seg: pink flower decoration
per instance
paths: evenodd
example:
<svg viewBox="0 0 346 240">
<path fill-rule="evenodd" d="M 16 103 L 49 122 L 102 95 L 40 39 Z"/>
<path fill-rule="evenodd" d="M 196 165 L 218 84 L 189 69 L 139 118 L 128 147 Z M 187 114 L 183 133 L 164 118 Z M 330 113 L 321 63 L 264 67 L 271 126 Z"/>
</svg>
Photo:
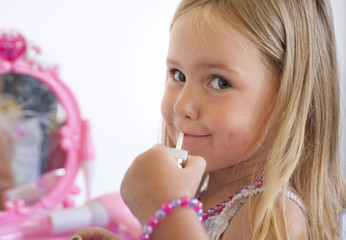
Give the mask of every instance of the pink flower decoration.
<svg viewBox="0 0 346 240">
<path fill-rule="evenodd" d="M 12 62 L 14 61 L 24 53 L 26 49 L 25 39 L 20 35 L 18 34 L 13 35 L 7 34 L 2 34 L 0 37 L 0 57 L 4 59 L 5 60 Z"/>
</svg>

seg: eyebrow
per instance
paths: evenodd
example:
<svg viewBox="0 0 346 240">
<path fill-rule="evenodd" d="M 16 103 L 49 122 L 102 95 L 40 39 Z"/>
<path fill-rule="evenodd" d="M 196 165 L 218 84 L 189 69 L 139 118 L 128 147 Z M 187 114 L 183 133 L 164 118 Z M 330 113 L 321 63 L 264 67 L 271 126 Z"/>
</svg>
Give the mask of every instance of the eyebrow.
<svg viewBox="0 0 346 240">
<path fill-rule="evenodd" d="M 219 63 L 202 63 L 201 66 L 207 68 L 216 68 L 223 69 L 231 73 L 238 74 L 240 74 L 239 71 L 238 71 L 233 68 L 232 68 L 225 64 Z"/>
<path fill-rule="evenodd" d="M 212 63 L 204 62 L 200 64 L 199 63 L 199 67 L 204 68 L 216 68 L 223 69 L 231 73 L 238 74 L 240 74 L 239 71 L 238 71 L 233 68 L 232 68 L 225 64 L 219 63 Z M 167 64 L 172 64 L 177 66 L 181 66 L 180 65 L 177 61 L 173 59 L 167 58 Z"/>
<path fill-rule="evenodd" d="M 180 66 L 180 64 L 178 63 L 179 62 L 173 59 L 167 58 L 166 63 L 169 64 Z"/>
</svg>

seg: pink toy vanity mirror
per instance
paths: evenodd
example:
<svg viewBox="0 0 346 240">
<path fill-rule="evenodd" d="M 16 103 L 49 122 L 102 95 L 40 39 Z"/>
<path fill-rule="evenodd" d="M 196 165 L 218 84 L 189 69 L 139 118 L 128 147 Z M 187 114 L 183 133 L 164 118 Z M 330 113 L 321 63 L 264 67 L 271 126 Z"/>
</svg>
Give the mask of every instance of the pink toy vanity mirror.
<svg viewBox="0 0 346 240">
<path fill-rule="evenodd" d="M 6 231 L 11 233 L 9 229 L 22 221 L 40 213 L 73 206 L 73 194 L 78 194 L 79 188 L 74 184 L 77 173 L 81 166 L 85 165 L 88 174 L 87 164 L 92 162 L 94 155 L 90 135 L 89 123 L 82 118 L 76 99 L 70 90 L 60 78 L 57 66 L 47 61 L 39 48 L 31 44 L 19 33 L 15 31 L 0 31 L 0 162 L 0 193 L 2 197 L 0 203 L 0 236 L 4 235 Z"/>
</svg>

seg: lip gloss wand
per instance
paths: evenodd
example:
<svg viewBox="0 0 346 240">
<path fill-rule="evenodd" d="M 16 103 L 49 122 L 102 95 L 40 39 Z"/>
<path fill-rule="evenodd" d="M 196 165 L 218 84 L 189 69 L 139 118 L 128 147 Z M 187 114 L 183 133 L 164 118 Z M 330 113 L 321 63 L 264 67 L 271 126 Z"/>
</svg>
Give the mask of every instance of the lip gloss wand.
<svg viewBox="0 0 346 240">
<path fill-rule="evenodd" d="M 175 157 L 177 164 L 179 168 L 184 168 L 187 162 L 187 158 L 188 152 L 185 150 L 181 150 L 183 142 L 184 134 L 183 132 L 180 132 L 178 138 L 176 146 L 176 148 L 168 148 L 168 149 L 173 156 Z"/>
</svg>

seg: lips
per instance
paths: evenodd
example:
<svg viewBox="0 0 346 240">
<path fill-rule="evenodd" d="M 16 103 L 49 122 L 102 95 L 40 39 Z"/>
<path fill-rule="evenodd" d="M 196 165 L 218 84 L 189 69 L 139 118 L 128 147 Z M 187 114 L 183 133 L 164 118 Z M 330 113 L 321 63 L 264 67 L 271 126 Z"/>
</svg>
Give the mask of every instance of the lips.
<svg viewBox="0 0 346 240">
<path fill-rule="evenodd" d="M 177 132 L 178 136 L 180 132 L 183 132 L 184 134 L 184 138 L 201 138 L 210 136 L 212 135 L 207 133 L 201 129 L 197 129 L 187 128 L 182 128 L 176 127 Z"/>
<path fill-rule="evenodd" d="M 184 137 L 187 138 L 199 138 L 208 137 L 212 135 L 204 134 L 192 134 L 184 133 Z"/>
<path fill-rule="evenodd" d="M 181 132 L 180 131 L 184 133 L 184 139 L 189 138 L 202 138 L 209 137 L 212 135 L 201 132 L 195 131 L 194 132 L 190 130 L 191 131 L 185 131 L 181 130 L 177 132 Z"/>
</svg>

